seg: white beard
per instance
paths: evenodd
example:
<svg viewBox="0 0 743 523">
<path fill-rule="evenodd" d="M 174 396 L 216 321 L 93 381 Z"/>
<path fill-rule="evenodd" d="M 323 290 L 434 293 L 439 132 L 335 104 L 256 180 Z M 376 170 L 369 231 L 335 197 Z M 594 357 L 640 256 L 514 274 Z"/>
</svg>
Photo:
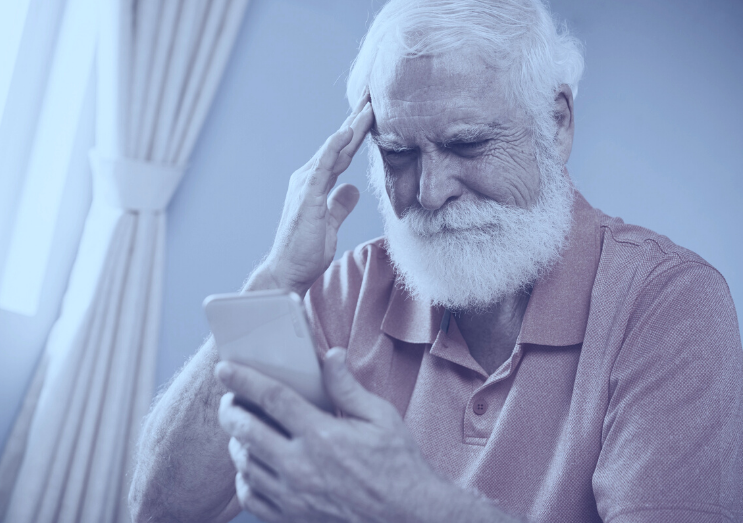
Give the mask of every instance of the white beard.
<svg viewBox="0 0 743 523">
<path fill-rule="evenodd" d="M 460 202 L 456 200 L 435 211 L 428 211 L 419 207 L 408 209 L 401 220 L 397 217 L 384 188 L 384 169 L 377 147 L 370 146 L 370 183 L 379 198 L 379 206 L 384 222 L 387 250 L 400 281 L 414 298 L 455 311 L 484 311 L 507 297 L 528 289 L 538 278 L 548 272 L 559 259 L 571 227 L 572 187 L 554 150 L 538 156 L 541 179 L 538 201 L 529 209 L 502 205 L 492 200 L 481 199 L 474 202 Z"/>
</svg>

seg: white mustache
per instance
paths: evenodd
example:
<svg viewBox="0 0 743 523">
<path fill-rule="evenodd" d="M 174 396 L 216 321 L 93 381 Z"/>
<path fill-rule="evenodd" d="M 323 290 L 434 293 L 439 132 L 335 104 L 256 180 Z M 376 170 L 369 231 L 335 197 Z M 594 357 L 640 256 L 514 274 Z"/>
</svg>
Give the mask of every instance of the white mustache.
<svg viewBox="0 0 743 523">
<path fill-rule="evenodd" d="M 479 230 L 485 232 L 493 232 L 501 229 L 504 223 L 509 223 L 515 216 L 526 212 L 522 209 L 505 206 L 493 200 L 479 199 L 463 201 L 456 200 L 439 209 L 431 211 L 418 207 L 411 207 L 405 211 L 401 220 L 412 232 L 423 237 L 446 233 Z"/>
<path fill-rule="evenodd" d="M 387 249 L 398 277 L 413 298 L 454 310 L 484 310 L 507 296 L 525 288 L 550 269 L 559 258 L 571 225 L 571 210 L 573 195 L 570 182 L 563 175 L 562 165 L 554 161 L 542 161 L 540 165 L 541 179 L 540 195 L 535 205 L 527 209 L 499 203 L 493 200 L 467 195 L 434 211 L 429 211 L 417 205 L 408 209 L 398 219 L 384 190 L 383 179 L 384 172 L 379 163 L 373 161 L 370 170 L 370 181 L 380 199 L 380 209 L 384 220 Z"/>
</svg>

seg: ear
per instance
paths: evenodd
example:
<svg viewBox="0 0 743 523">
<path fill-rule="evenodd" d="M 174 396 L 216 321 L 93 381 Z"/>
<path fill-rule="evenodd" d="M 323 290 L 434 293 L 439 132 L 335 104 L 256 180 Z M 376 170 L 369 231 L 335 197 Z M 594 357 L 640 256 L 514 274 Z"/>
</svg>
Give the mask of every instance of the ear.
<svg viewBox="0 0 743 523">
<path fill-rule="evenodd" d="M 555 143 L 558 149 L 563 165 L 567 163 L 571 153 L 574 133 L 574 113 L 573 96 L 571 88 L 567 84 L 562 84 L 557 91 L 554 103 L 554 110 L 553 114 L 556 124 L 556 130 Z"/>
</svg>

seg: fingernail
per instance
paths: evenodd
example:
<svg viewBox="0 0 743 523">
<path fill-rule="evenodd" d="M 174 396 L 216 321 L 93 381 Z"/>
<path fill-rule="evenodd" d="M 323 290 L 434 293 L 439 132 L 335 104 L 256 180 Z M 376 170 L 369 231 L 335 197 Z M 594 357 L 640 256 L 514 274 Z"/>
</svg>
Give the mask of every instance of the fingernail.
<svg viewBox="0 0 743 523">
<path fill-rule="evenodd" d="M 340 362 L 345 364 L 347 354 L 347 350 L 339 347 L 335 347 L 328 350 L 327 356 L 329 356 L 340 361 Z"/>
<path fill-rule="evenodd" d="M 224 361 L 220 361 L 216 366 L 216 372 L 217 376 L 220 380 L 224 382 L 228 382 L 231 378 L 234 372 L 233 366 L 228 362 Z"/>
</svg>

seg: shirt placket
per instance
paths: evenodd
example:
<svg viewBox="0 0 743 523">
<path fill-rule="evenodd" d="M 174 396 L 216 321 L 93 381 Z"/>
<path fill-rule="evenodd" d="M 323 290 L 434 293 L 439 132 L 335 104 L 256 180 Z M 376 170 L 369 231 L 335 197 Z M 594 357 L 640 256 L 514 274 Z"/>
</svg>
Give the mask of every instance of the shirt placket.
<svg viewBox="0 0 743 523">
<path fill-rule="evenodd" d="M 510 377 L 514 374 L 521 357 L 521 346 L 517 345 L 512 352 L 511 356 L 491 375 L 486 379 L 484 383 L 473 391 L 465 408 L 464 417 L 464 443 L 474 445 L 485 445 L 493 432 L 509 392 Z"/>
<path fill-rule="evenodd" d="M 510 387 L 510 377 L 514 374 L 522 355 L 521 345 L 517 343 L 508 359 L 492 374 L 488 376 L 482 368 L 472 357 L 466 344 L 454 322 L 451 322 L 450 315 L 446 312 L 442 319 L 440 331 L 431 349 L 431 353 L 437 356 L 469 369 L 479 375 L 473 384 L 473 390 L 464 408 L 463 419 L 463 440 L 465 444 L 480 445 L 485 445 L 491 435 L 507 397 Z M 482 379 L 479 385 L 475 383 Z"/>
</svg>

